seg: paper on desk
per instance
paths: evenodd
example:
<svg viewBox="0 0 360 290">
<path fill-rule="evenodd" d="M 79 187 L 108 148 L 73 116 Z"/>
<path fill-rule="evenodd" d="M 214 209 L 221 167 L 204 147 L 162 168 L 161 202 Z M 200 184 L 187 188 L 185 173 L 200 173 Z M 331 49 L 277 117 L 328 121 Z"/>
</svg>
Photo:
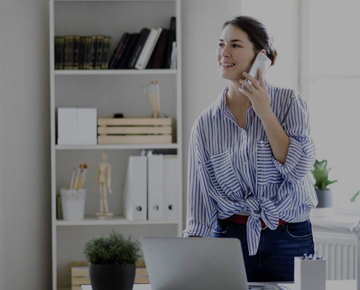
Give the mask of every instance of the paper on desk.
<svg viewBox="0 0 360 290">
<path fill-rule="evenodd" d="M 295 284 L 291 283 L 282 283 L 277 285 L 279 289 L 280 290 L 295 290 Z"/>
</svg>

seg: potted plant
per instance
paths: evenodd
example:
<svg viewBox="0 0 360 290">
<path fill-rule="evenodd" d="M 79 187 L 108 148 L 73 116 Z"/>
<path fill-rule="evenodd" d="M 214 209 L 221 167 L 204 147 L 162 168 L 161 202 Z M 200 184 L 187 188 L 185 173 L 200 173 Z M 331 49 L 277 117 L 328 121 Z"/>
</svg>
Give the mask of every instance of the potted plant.
<svg viewBox="0 0 360 290">
<path fill-rule="evenodd" d="M 315 188 L 318 199 L 318 203 L 317 208 L 331 208 L 333 204 L 332 199 L 332 193 L 331 189 L 327 188 L 330 184 L 337 182 L 337 180 L 331 181 L 328 180 L 328 174 L 331 168 L 327 168 L 327 160 L 324 160 L 320 161 L 316 160 L 314 164 L 314 169 L 310 171 L 313 175 L 315 179 Z"/>
<path fill-rule="evenodd" d="M 93 290 L 132 290 L 134 282 L 136 269 L 135 264 L 139 257 L 140 246 L 139 242 L 114 231 L 114 229 L 107 238 L 103 236 L 92 239 L 85 244 L 84 254 L 90 265 L 89 273 L 92 287 Z"/>
</svg>

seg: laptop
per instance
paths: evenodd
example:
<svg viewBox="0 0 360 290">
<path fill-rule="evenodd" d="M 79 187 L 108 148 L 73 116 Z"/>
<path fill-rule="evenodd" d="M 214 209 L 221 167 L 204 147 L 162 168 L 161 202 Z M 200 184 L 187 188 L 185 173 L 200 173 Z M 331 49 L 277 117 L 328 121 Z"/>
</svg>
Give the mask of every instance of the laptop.
<svg viewBox="0 0 360 290">
<path fill-rule="evenodd" d="M 151 290 L 217 290 L 221 289 L 232 290 L 237 290 L 260 289 L 266 285 L 248 286 L 246 273 L 240 241 L 234 238 L 175 238 L 153 237 L 141 237 L 141 243 L 151 286 Z"/>
</svg>

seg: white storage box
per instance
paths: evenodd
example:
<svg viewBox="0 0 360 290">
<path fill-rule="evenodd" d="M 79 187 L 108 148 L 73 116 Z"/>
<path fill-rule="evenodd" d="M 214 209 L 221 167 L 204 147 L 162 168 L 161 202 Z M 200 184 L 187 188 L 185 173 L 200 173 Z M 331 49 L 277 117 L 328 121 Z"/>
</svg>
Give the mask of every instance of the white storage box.
<svg viewBox="0 0 360 290">
<path fill-rule="evenodd" d="M 97 108 L 58 108 L 58 140 L 57 144 L 62 145 L 97 145 Z"/>
</svg>

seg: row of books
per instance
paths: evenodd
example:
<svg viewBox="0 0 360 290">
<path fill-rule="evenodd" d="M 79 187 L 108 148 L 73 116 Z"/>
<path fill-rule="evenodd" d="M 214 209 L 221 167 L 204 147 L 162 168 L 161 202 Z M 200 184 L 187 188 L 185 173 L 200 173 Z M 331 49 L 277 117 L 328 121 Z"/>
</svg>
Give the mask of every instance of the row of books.
<svg viewBox="0 0 360 290">
<path fill-rule="evenodd" d="M 109 52 L 111 44 L 111 37 L 102 35 L 90 36 L 81 36 L 75 35 L 55 36 L 55 69 L 154 69 L 176 69 L 177 65 L 176 25 L 176 17 L 171 17 L 169 29 L 164 28 L 150 29 L 145 27 L 138 33 L 124 33 L 121 38 L 109 60 Z"/>
<path fill-rule="evenodd" d="M 111 41 L 111 37 L 102 35 L 94 36 L 65 35 L 67 36 L 55 36 L 55 69 L 108 69 L 108 58 Z"/>
<path fill-rule="evenodd" d="M 124 33 L 119 42 L 109 62 L 109 69 L 168 69 L 177 67 L 175 58 L 176 52 L 176 18 L 172 17 L 170 21 L 170 29 L 162 28 L 154 29 L 144 28 L 138 33 Z"/>
</svg>

